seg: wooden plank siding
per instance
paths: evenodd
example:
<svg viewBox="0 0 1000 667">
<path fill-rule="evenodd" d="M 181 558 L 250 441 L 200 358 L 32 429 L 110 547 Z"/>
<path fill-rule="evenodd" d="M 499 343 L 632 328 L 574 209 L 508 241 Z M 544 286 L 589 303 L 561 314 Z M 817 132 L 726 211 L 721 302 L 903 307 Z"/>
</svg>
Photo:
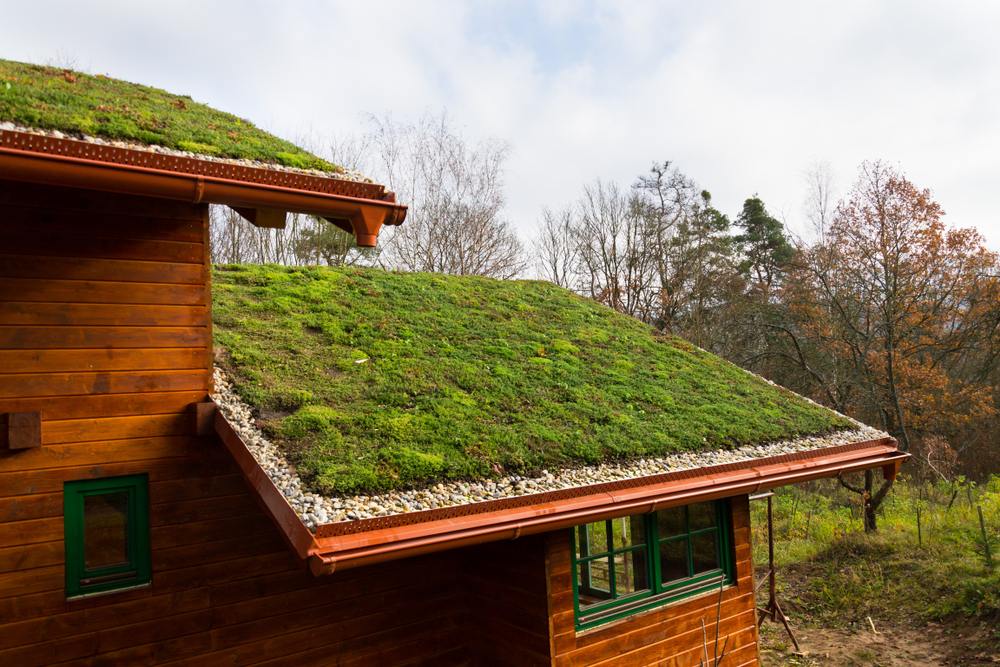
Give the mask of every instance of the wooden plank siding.
<svg viewBox="0 0 1000 667">
<path fill-rule="evenodd" d="M 187 408 L 210 393 L 212 361 L 207 206 L 39 186 L 4 183 L 0 185 L 0 412 L 41 410 L 43 447 L 12 453 L 0 439 L 0 665 L 111 665 L 134 664 L 243 665 L 409 664 L 468 665 L 469 607 L 468 581 L 474 577 L 477 604 L 495 593 L 489 574 L 466 575 L 467 553 L 456 551 L 316 577 L 302 571 L 267 515 L 257 506 L 238 468 L 215 436 L 191 436 Z M 88 599 L 66 601 L 62 487 L 64 482 L 139 473 L 149 474 L 152 586 Z M 543 541 L 536 540 L 533 558 L 535 601 L 544 607 Z M 484 547 L 472 570 L 500 558 Z M 511 570 L 502 570 L 505 577 L 519 577 L 520 552 L 515 548 Z M 545 614 L 534 613 L 533 628 L 547 630 Z M 548 634 L 534 644 L 547 647 Z"/>
<path fill-rule="evenodd" d="M 545 535 L 536 535 L 509 541 L 488 544 L 466 550 L 466 590 L 468 610 L 470 664 L 501 667 L 550 665 L 550 654 L 545 571 Z"/>
<path fill-rule="evenodd" d="M 667 665 L 682 667 L 697 665 L 702 654 L 701 620 L 705 621 L 708 634 L 714 639 L 717 612 L 718 592 L 712 592 L 647 611 L 582 632 L 576 632 L 573 602 L 571 562 L 572 533 L 568 530 L 547 533 L 546 562 L 548 580 L 553 664 L 560 667 L 576 667 L 586 665 L 614 666 Z M 728 587 L 723 594 L 720 629 L 720 645 L 729 634 L 731 650 L 723 664 L 732 667 L 757 665 L 755 612 L 749 526 L 749 501 L 746 495 L 731 498 L 730 506 L 734 537 L 736 585 Z"/>
</svg>

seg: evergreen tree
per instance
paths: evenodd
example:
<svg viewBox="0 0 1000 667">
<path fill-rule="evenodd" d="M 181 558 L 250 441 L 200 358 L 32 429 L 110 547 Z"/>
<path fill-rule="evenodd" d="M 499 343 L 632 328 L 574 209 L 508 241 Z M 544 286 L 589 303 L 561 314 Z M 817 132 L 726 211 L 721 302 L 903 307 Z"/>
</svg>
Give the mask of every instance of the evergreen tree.
<svg viewBox="0 0 1000 667">
<path fill-rule="evenodd" d="M 750 281 L 755 281 L 761 289 L 768 292 L 777 278 L 780 270 L 790 262 L 795 253 L 795 249 L 789 242 L 781 222 L 768 213 L 763 202 L 756 195 L 745 201 L 743 208 L 736 221 L 736 225 L 745 231 L 741 234 L 737 235 L 734 240 L 743 258 L 739 265 L 740 270 Z"/>
</svg>

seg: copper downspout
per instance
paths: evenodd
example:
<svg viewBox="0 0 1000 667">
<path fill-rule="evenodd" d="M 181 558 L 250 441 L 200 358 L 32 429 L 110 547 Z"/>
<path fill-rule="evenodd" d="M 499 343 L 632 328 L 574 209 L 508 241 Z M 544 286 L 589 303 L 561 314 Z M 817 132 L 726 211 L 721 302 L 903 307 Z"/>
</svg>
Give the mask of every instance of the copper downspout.
<svg viewBox="0 0 1000 667">
<path fill-rule="evenodd" d="M 0 178 L 8 180 L 163 198 L 197 203 L 204 202 L 227 205 L 235 208 L 268 209 L 295 212 L 341 221 L 355 234 L 359 247 L 374 247 L 382 225 L 400 225 L 404 219 L 407 207 L 392 201 L 367 199 L 229 180 L 222 178 L 177 172 L 0 147 Z"/>
</svg>

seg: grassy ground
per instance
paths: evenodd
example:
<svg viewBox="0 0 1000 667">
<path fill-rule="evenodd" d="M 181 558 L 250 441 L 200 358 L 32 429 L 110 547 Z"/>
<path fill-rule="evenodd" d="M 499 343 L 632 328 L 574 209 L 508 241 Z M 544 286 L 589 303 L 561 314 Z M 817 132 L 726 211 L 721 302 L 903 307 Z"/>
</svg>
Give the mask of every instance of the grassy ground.
<svg viewBox="0 0 1000 667">
<path fill-rule="evenodd" d="M 858 665 L 910 664 L 893 655 L 906 656 L 910 647 L 926 656 L 912 664 L 939 664 L 927 657 L 938 650 L 954 664 L 965 664 L 964 659 L 1000 654 L 1000 628 L 997 623 L 1000 606 L 1000 543 L 1000 480 L 979 488 L 974 485 L 916 484 L 904 478 L 894 486 L 879 515 L 879 535 L 863 534 L 857 497 L 830 480 L 779 490 L 774 500 L 776 560 L 779 570 L 779 599 L 800 634 L 822 636 L 839 631 L 838 642 L 846 643 L 856 636 L 867 644 L 853 649 L 852 658 Z M 753 502 L 754 559 L 759 568 L 767 562 L 765 501 Z M 781 626 L 771 625 L 762 635 L 763 647 L 783 653 L 792 650 Z M 885 638 L 894 634 L 908 639 L 896 642 L 890 652 Z M 800 658 L 775 664 L 813 664 Z M 977 510 L 981 506 L 984 515 L 985 541 Z M 867 645 L 878 639 L 880 646 Z"/>
<path fill-rule="evenodd" d="M 253 406 L 265 429 L 288 449 L 300 473 L 327 493 L 399 487 L 442 479 L 496 476 L 576 463 L 631 459 L 689 450 L 718 449 L 847 427 L 845 420 L 676 339 L 659 334 L 635 320 L 548 283 L 369 270 L 262 266 L 218 266 L 213 274 L 215 341 L 227 351 L 219 359 L 229 370 L 243 399 Z"/>
<path fill-rule="evenodd" d="M 103 137 L 116 140 L 129 140 L 208 155 L 258 160 L 306 169 L 339 172 L 340 168 L 257 128 L 248 121 L 195 102 L 189 96 L 175 95 L 159 89 L 114 79 L 101 75 L 93 76 L 70 70 L 0 60 L 0 119 L 38 128 Z"/>
</svg>

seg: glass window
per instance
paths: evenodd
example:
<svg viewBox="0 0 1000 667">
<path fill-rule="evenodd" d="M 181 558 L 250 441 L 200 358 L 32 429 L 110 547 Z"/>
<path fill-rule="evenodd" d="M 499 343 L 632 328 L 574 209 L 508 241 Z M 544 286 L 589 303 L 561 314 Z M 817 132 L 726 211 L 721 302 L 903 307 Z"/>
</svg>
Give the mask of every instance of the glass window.
<svg viewBox="0 0 1000 667">
<path fill-rule="evenodd" d="M 578 628 L 589 627 L 626 614 L 704 591 L 732 581 L 729 548 L 729 535 L 726 531 L 726 501 L 713 501 L 583 525 L 574 529 L 574 588 Z"/>
<path fill-rule="evenodd" d="M 77 597 L 146 585 L 150 582 L 148 500 L 148 479 L 146 475 L 131 476 L 69 482 L 64 483 L 64 503 L 67 597 Z"/>
</svg>

